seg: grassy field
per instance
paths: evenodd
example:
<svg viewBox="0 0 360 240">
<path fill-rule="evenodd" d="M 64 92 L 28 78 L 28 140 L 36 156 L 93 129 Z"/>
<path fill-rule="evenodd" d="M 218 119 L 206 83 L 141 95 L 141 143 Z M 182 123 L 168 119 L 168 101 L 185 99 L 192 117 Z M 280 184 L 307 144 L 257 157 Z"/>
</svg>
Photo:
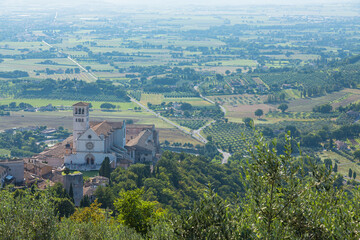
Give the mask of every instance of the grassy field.
<svg viewBox="0 0 360 240">
<path fill-rule="evenodd" d="M 210 62 L 207 64 L 212 65 L 218 65 L 218 63 L 221 63 L 222 66 L 244 66 L 255 67 L 257 64 L 257 62 L 253 60 L 241 59 L 238 59 L 234 60 L 224 61 L 214 62 Z"/>
<path fill-rule="evenodd" d="M 360 165 L 358 165 L 359 162 L 357 161 L 353 162 L 346 158 L 334 152 L 329 151 L 325 151 L 320 153 L 320 156 L 322 160 L 329 158 L 333 161 L 333 165 L 334 165 L 336 161 L 338 165 L 338 172 L 344 176 L 348 176 L 349 168 L 351 168 L 354 173 L 354 170 L 357 174 L 357 180 L 360 180 Z"/>
<path fill-rule="evenodd" d="M 183 144 L 186 143 L 192 143 L 194 146 L 198 144 L 200 145 L 204 145 L 203 144 L 190 136 L 174 128 L 173 129 L 167 128 L 160 128 L 159 131 L 160 135 L 159 138 L 160 142 L 164 142 L 166 140 L 170 142 L 170 143 L 175 142 L 179 142 Z"/>
<path fill-rule="evenodd" d="M 295 112 L 311 112 L 313 108 L 313 107 L 324 104 L 328 103 L 337 102 L 335 101 L 342 99 L 345 95 L 346 97 L 347 93 L 343 91 L 338 91 L 340 92 L 334 92 L 330 94 L 323 96 L 315 98 L 301 98 L 293 100 L 292 100 L 288 103 L 289 109 L 288 107 L 288 111 Z"/>
<path fill-rule="evenodd" d="M 301 97 L 301 94 L 299 90 L 293 89 L 285 89 L 287 90 L 283 90 L 286 95 L 288 99 L 297 99 Z"/>
</svg>

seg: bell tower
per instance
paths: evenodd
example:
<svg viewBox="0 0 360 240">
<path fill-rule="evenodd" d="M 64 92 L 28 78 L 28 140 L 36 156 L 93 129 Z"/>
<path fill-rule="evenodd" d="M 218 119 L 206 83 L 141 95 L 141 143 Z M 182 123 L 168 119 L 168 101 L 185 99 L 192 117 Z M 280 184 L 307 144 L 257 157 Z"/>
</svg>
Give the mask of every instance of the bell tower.
<svg viewBox="0 0 360 240">
<path fill-rule="evenodd" d="M 76 143 L 78 138 L 87 130 L 89 129 L 89 103 L 79 102 L 73 105 L 73 148 L 77 147 Z"/>
</svg>

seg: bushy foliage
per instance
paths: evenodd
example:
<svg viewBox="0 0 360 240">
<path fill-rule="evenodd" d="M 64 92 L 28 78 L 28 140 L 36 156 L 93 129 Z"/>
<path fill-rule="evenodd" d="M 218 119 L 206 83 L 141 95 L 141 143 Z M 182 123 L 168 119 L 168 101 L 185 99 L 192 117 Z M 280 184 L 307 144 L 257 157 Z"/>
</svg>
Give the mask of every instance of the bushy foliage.
<svg viewBox="0 0 360 240">
<path fill-rule="evenodd" d="M 286 152 L 282 155 L 278 155 L 275 148 L 272 148 L 258 136 L 256 146 L 249 146 L 250 161 L 244 171 L 243 183 L 246 187 L 246 197 L 240 201 L 243 210 L 241 214 L 240 232 L 250 232 L 249 238 L 272 239 L 282 239 L 286 238 L 295 239 L 333 239 L 342 238 L 344 234 L 350 238 L 359 237 L 359 232 L 355 231 L 360 225 L 360 219 L 352 214 L 359 211 L 360 206 L 358 202 L 350 198 L 340 190 L 333 187 L 334 177 L 326 168 L 316 164 L 310 164 L 310 169 L 304 170 L 304 158 L 297 159 L 292 156 L 291 138 L 287 136 Z M 359 191 L 355 190 L 354 194 L 359 196 Z"/>
<path fill-rule="evenodd" d="M 156 209 L 157 202 L 145 201 L 141 199 L 144 192 L 143 188 L 129 191 L 124 191 L 119 193 L 119 198 L 116 199 L 114 203 L 115 209 L 117 210 L 118 214 L 117 220 L 121 223 L 134 229 L 139 233 L 146 234 L 151 227 L 151 223 L 162 217 L 162 209 Z"/>
<path fill-rule="evenodd" d="M 50 200 L 50 196 L 46 194 L 44 195 L 34 194 L 29 191 L 31 190 L 16 192 L 12 193 L 6 190 L 0 191 L 0 235 L 2 239 L 51 239 L 56 233 L 56 227 L 57 219 Z"/>
<path fill-rule="evenodd" d="M 248 154 L 240 161 L 227 165 L 213 164 L 203 157 L 166 152 L 151 173 L 149 166 L 141 165 L 126 170 L 118 168 L 111 175 L 113 185 L 102 189 L 108 189 L 113 195 L 104 199 L 113 203 L 115 211 L 104 210 L 97 200 L 91 206 L 78 209 L 69 217 L 58 218 L 54 198 L 69 197 L 59 183 L 45 192 L 34 188 L 12 192 L 7 189 L 0 191 L 0 236 L 4 239 L 217 239 L 344 239 L 358 239 L 360 235 L 360 205 L 359 200 L 360 192 L 352 181 L 345 192 L 343 188 L 343 178 L 332 173 L 332 161 L 327 159 L 324 164 L 311 158 L 300 155 L 296 157 L 292 156 L 293 141 L 289 135 L 285 135 L 285 150 L 282 154 L 277 151 L 276 142 L 268 143 L 260 134 L 255 134 L 255 142 L 247 144 Z M 171 210 L 165 212 L 161 206 Z"/>
<path fill-rule="evenodd" d="M 144 199 L 151 201 L 156 201 L 160 203 L 162 207 L 178 211 L 192 206 L 192 202 L 198 201 L 206 189 L 206 184 L 211 182 L 219 195 L 224 198 L 230 198 L 231 194 L 243 191 L 238 177 L 239 173 L 239 168 L 232 166 L 209 162 L 208 158 L 181 153 L 164 152 L 161 159 L 155 164 L 152 174 L 148 165 L 138 164 L 132 166 L 127 170 L 120 168 L 115 169 L 111 175 L 112 186 L 106 189 L 112 189 L 115 195 L 124 190 L 132 190 L 144 187 Z"/>
</svg>

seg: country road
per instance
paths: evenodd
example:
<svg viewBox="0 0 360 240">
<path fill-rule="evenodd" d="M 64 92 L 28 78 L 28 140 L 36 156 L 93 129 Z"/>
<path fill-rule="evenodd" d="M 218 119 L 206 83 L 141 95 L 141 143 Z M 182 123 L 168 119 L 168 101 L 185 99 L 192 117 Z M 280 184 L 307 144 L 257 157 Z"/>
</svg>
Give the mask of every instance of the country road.
<svg viewBox="0 0 360 240">
<path fill-rule="evenodd" d="M 71 56 L 67 54 L 62 52 L 63 51 L 58 50 L 59 53 L 62 54 L 66 54 L 68 59 L 78 66 L 81 69 L 85 72 L 92 78 L 95 80 L 99 79 L 94 75 L 94 74 L 90 72 L 75 60 L 70 57 Z M 53 48 L 55 47 L 43 40 L 42 42 L 48 46 L 52 48 Z"/>
<path fill-rule="evenodd" d="M 146 106 L 142 104 L 138 101 L 130 96 L 129 97 L 132 102 L 136 103 L 136 104 L 144 109 L 148 112 L 152 114 L 166 122 L 175 127 L 186 134 L 191 135 L 192 137 L 205 144 L 208 142 L 206 138 L 205 138 L 201 135 L 201 131 L 215 122 L 215 120 L 196 130 L 194 130 L 190 132 L 179 125 L 162 116 L 154 111 L 150 109 Z M 227 163 L 229 158 L 231 155 L 230 153 L 222 151 L 223 150 L 219 149 L 217 150 L 222 154 L 223 154 L 222 164 L 223 164 Z"/>
<path fill-rule="evenodd" d="M 231 155 L 231 154 L 220 149 L 217 149 L 219 152 L 223 154 L 222 164 L 223 164 L 227 163 L 229 158 Z M 206 101 L 210 103 L 215 105 L 216 103 L 210 99 L 202 95 L 198 89 L 198 86 L 194 86 L 194 88 L 199 94 L 200 98 L 201 98 Z M 219 105 L 220 108 L 223 112 L 225 117 L 226 113 L 226 109 L 221 105 Z M 200 133 L 205 127 L 203 129 L 195 130 L 200 132 L 197 133 L 202 137 Z M 211 125 L 211 124 L 215 122 L 216 121 L 212 121 L 211 123 L 206 125 L 206 127 Z"/>
<path fill-rule="evenodd" d="M 154 115 L 164 121 L 175 127 L 186 134 L 190 135 L 194 138 L 203 143 L 206 143 L 207 141 L 206 139 L 199 134 L 198 135 L 192 131 L 191 132 L 182 127 L 176 123 L 175 123 L 164 117 L 154 111 L 150 109 L 146 106 L 142 104 L 138 101 L 130 96 L 129 96 L 132 102 L 136 103 L 136 104 L 144 109 L 148 112 Z"/>
</svg>

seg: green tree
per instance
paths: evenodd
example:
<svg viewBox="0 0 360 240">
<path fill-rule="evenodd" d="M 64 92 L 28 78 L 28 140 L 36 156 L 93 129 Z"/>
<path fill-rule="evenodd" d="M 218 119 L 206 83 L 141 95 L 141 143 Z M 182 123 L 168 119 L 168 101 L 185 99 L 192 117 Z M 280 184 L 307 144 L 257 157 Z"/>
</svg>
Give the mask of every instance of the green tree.
<svg viewBox="0 0 360 240">
<path fill-rule="evenodd" d="M 49 188 L 49 192 L 52 197 L 59 198 L 70 198 L 69 195 L 64 188 L 62 184 L 63 183 L 58 182 L 53 185 L 53 186 Z"/>
<path fill-rule="evenodd" d="M 183 103 L 182 102 L 180 109 L 184 111 L 187 110 L 187 111 L 191 111 L 193 107 L 190 103 L 185 103 L 187 102 Z"/>
<path fill-rule="evenodd" d="M 223 75 L 217 73 L 216 76 L 217 81 L 223 81 L 224 78 Z"/>
<path fill-rule="evenodd" d="M 353 154 L 354 154 L 354 158 L 358 160 L 360 160 L 360 150 L 355 150 Z"/>
<path fill-rule="evenodd" d="M 106 177 L 110 179 L 111 170 L 110 161 L 109 157 L 105 157 L 104 161 L 103 161 L 99 170 L 99 175 L 102 176 Z"/>
<path fill-rule="evenodd" d="M 334 145 L 334 142 L 332 137 L 330 137 L 329 142 L 329 148 L 330 150 L 333 149 Z"/>
<path fill-rule="evenodd" d="M 348 175 L 349 178 L 352 178 L 352 175 L 353 173 L 351 168 L 349 168 Z"/>
<path fill-rule="evenodd" d="M 245 198 L 241 200 L 240 206 L 243 211 L 239 217 L 240 221 L 240 233 L 245 233 L 250 232 L 251 236 L 245 237 L 248 239 L 256 238 L 263 239 L 305 239 L 312 238 L 316 239 L 341 238 L 341 233 L 338 231 L 332 233 L 328 231 L 334 227 L 337 228 L 336 224 L 341 221 L 335 212 L 343 208 L 343 201 L 347 201 L 341 191 L 337 191 L 331 187 L 333 182 L 331 173 L 315 163 L 310 159 L 306 157 L 296 158 L 292 156 L 292 146 L 290 136 L 286 135 L 286 140 L 285 151 L 283 155 L 278 155 L 276 149 L 276 142 L 273 141 L 271 145 L 263 140 L 262 136 L 256 135 L 256 144 L 249 143 L 248 150 L 250 157 L 244 169 L 244 174 L 242 178 L 243 185 L 246 186 L 245 194 Z M 340 202 L 332 201 L 336 195 Z"/>
<path fill-rule="evenodd" d="M 353 179 L 356 179 L 357 174 L 356 173 L 354 170 L 353 175 Z"/>
<path fill-rule="evenodd" d="M 261 109 L 257 109 L 255 112 L 255 116 L 259 117 L 260 118 L 263 114 L 263 110 Z"/>
<path fill-rule="evenodd" d="M 332 160 L 328 158 L 324 160 L 325 167 L 329 170 L 331 169 L 332 165 Z"/>
<path fill-rule="evenodd" d="M 90 207 L 90 200 L 88 196 L 89 195 L 83 195 L 85 196 L 81 199 L 80 203 L 80 207 L 82 208 L 86 207 Z"/>
<path fill-rule="evenodd" d="M 107 109 L 108 110 L 117 108 L 116 107 L 116 106 L 110 103 L 102 103 L 100 106 L 101 109 Z"/>
<path fill-rule="evenodd" d="M 244 118 L 243 121 L 245 125 L 245 126 L 250 128 L 254 127 L 254 122 L 252 118 L 246 117 L 248 118 Z"/>
<path fill-rule="evenodd" d="M 334 173 L 338 172 L 338 166 L 336 162 L 333 169 L 333 172 L 336 172 Z"/>
<path fill-rule="evenodd" d="M 159 212 L 156 212 L 156 207 L 157 203 L 155 202 L 145 201 L 141 199 L 141 198 L 144 193 L 144 188 L 130 191 L 124 191 L 119 193 L 119 198 L 115 199 L 114 205 L 118 213 L 117 218 L 119 222 L 124 224 L 130 227 L 135 229 L 137 232 L 141 233 L 146 234 L 150 227 L 151 227 L 151 223 L 155 220 L 160 216 Z"/>
<path fill-rule="evenodd" d="M 288 105 L 284 103 L 280 105 L 279 104 L 278 109 L 282 111 L 283 114 L 288 108 Z"/>
<path fill-rule="evenodd" d="M 236 239 L 236 234 L 234 230 L 236 227 L 233 215 L 228 207 L 228 203 L 221 198 L 210 189 L 204 195 L 198 203 L 197 201 L 189 212 L 182 212 L 180 220 L 175 220 L 173 223 L 175 231 L 181 239 L 220 239 L 218 240 L 227 239 Z"/>
<path fill-rule="evenodd" d="M 105 187 L 100 185 L 100 186 L 96 188 L 95 193 L 96 198 L 98 199 L 99 203 L 101 203 L 101 207 L 107 209 L 107 208 L 114 209 L 113 206 L 114 198 L 115 198 L 113 190 L 109 187 Z"/>
<path fill-rule="evenodd" d="M 296 126 L 291 125 L 287 125 L 285 128 L 285 132 L 288 133 L 290 130 L 290 133 L 291 137 L 295 138 L 300 137 L 301 133 L 300 132 L 296 127 Z"/>
<path fill-rule="evenodd" d="M 62 217 L 68 217 L 71 215 L 75 212 L 75 207 L 72 201 L 67 198 L 56 198 L 52 199 L 54 207 L 54 213 L 61 218 Z"/>
<path fill-rule="evenodd" d="M 16 102 L 12 102 L 9 104 L 9 108 L 13 109 L 16 108 Z"/>
</svg>

